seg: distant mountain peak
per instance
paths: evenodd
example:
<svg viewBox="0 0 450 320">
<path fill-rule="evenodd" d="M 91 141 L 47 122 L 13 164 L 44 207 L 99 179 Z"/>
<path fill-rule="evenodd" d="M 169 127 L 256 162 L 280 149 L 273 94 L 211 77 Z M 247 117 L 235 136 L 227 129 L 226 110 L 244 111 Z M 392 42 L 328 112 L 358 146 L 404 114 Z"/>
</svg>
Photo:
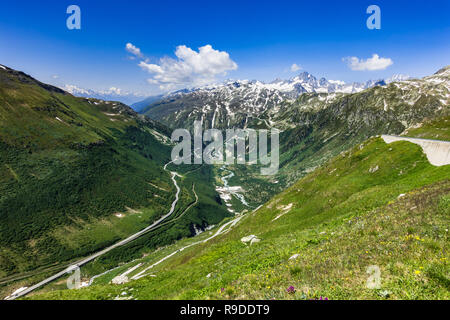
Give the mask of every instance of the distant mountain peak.
<svg viewBox="0 0 450 320">
<path fill-rule="evenodd" d="M 399 82 L 409 80 L 412 78 L 408 75 L 400 74 L 396 74 L 384 80 L 388 84 L 394 82 Z"/>
<path fill-rule="evenodd" d="M 112 87 L 106 90 L 96 90 L 81 88 L 77 86 L 73 85 L 65 85 L 60 88 L 76 96 L 80 97 L 91 98 L 95 98 L 107 101 L 118 101 L 124 103 L 128 105 L 135 103 L 145 97 L 145 95 L 138 94 L 124 91 L 116 87 Z"/>
</svg>

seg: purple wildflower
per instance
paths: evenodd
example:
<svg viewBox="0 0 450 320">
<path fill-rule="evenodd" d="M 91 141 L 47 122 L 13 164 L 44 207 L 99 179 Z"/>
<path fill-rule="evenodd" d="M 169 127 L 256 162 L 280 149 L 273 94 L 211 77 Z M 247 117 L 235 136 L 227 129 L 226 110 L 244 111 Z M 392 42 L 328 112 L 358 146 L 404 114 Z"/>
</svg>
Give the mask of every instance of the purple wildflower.
<svg viewBox="0 0 450 320">
<path fill-rule="evenodd" d="M 290 286 L 290 287 L 286 289 L 287 293 L 292 294 L 293 292 L 294 294 L 296 290 L 295 289 L 293 286 Z"/>
</svg>

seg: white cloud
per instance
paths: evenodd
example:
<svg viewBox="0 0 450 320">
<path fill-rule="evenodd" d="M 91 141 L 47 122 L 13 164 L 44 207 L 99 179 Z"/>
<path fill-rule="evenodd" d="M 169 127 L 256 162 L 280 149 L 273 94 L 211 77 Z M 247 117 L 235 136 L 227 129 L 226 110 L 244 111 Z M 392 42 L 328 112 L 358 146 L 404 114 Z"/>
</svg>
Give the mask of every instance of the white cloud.
<svg viewBox="0 0 450 320">
<path fill-rule="evenodd" d="M 126 50 L 130 53 L 138 57 L 143 57 L 143 55 L 140 49 L 132 44 L 131 43 L 127 43 L 126 46 Z"/>
<path fill-rule="evenodd" d="M 59 75 L 53 75 L 52 78 L 55 79 L 59 79 Z"/>
<path fill-rule="evenodd" d="M 144 70 L 150 73 L 154 73 L 159 74 L 164 73 L 164 70 L 158 65 L 154 64 L 150 64 L 146 62 L 142 61 L 139 64 L 140 67 Z"/>
<path fill-rule="evenodd" d="M 296 72 L 302 69 L 303 68 L 295 63 L 290 67 L 291 72 Z"/>
<path fill-rule="evenodd" d="M 191 49 L 183 45 L 176 47 L 175 55 L 177 59 L 166 57 L 160 59 L 159 64 L 151 64 L 146 61 L 142 61 L 138 64 L 142 69 L 152 74 L 152 78 L 148 79 L 149 84 L 159 85 L 161 90 L 169 90 L 181 87 L 206 85 L 215 81 L 217 76 L 222 75 L 226 75 L 228 71 L 236 70 L 238 66 L 230 57 L 227 52 L 215 50 L 211 45 L 207 45 L 200 47 L 198 52 Z"/>
<path fill-rule="evenodd" d="M 378 54 L 373 54 L 372 57 L 365 60 L 355 57 L 351 57 L 343 58 L 343 61 L 346 62 L 350 69 L 354 71 L 368 71 L 383 70 L 392 65 L 393 63 L 392 59 L 388 58 L 380 58 Z"/>
<path fill-rule="evenodd" d="M 108 90 L 102 91 L 99 92 L 105 94 L 109 94 L 122 95 L 123 93 L 121 89 L 120 88 L 112 87 Z"/>
</svg>

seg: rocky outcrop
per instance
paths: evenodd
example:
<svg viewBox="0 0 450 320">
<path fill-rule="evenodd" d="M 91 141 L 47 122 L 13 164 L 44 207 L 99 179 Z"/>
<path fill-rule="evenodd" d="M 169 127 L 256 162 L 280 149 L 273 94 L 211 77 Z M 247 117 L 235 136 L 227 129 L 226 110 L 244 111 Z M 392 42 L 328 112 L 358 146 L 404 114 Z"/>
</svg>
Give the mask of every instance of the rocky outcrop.
<svg viewBox="0 0 450 320">
<path fill-rule="evenodd" d="M 250 245 L 260 242 L 261 240 L 254 235 L 250 235 L 245 237 L 244 237 L 240 240 L 245 244 L 250 244 Z"/>
</svg>

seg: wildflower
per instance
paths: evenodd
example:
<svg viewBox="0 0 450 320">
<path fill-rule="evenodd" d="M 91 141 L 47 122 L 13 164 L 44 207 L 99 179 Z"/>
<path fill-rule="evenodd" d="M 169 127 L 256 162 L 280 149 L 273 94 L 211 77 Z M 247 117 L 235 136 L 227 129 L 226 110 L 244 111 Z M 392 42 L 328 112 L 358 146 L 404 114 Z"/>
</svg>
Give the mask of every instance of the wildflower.
<svg viewBox="0 0 450 320">
<path fill-rule="evenodd" d="M 287 293 L 292 294 L 293 292 L 294 294 L 296 290 L 295 289 L 293 286 L 291 286 L 286 289 Z"/>
<path fill-rule="evenodd" d="M 415 273 L 417 275 L 421 274 L 421 271 L 419 270 L 415 270 L 414 274 Z"/>
</svg>

